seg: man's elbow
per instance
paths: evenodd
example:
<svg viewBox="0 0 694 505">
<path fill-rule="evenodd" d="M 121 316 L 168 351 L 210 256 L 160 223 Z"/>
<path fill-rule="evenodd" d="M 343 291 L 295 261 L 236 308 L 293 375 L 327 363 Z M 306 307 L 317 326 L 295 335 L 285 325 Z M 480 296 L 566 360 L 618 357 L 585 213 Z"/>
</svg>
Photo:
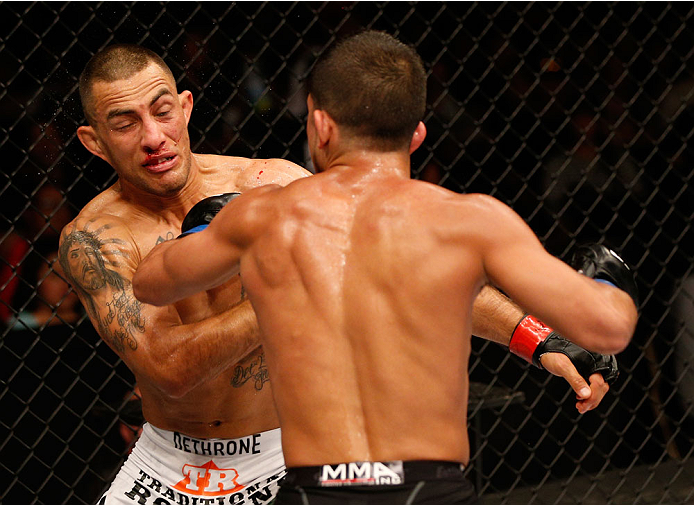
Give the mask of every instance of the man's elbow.
<svg viewBox="0 0 694 505">
<path fill-rule="evenodd" d="M 174 399 L 178 399 L 183 397 L 191 391 L 200 381 L 200 377 L 201 367 L 191 366 L 188 359 L 179 353 L 174 351 L 173 353 L 162 355 L 151 361 L 151 366 L 148 374 L 150 382 L 165 396 Z"/>
<path fill-rule="evenodd" d="M 170 370 L 167 372 L 163 372 L 152 378 L 153 382 L 156 386 L 157 389 L 167 397 L 174 399 L 180 399 L 190 392 L 193 389 L 191 385 L 194 381 L 184 373 L 179 370 L 177 371 Z"/>
<path fill-rule="evenodd" d="M 625 350 L 631 341 L 635 331 L 638 317 L 636 309 L 632 304 L 632 307 L 624 310 L 615 311 L 607 317 L 601 320 L 601 328 L 594 334 L 593 341 L 595 342 L 594 351 L 606 354 L 617 354 Z"/>
<path fill-rule="evenodd" d="M 638 313 L 636 307 L 632 306 L 629 310 L 622 312 L 620 320 L 616 323 L 617 333 L 616 344 L 618 348 L 618 352 L 622 352 L 630 343 L 634 334 L 638 320 Z"/>
</svg>

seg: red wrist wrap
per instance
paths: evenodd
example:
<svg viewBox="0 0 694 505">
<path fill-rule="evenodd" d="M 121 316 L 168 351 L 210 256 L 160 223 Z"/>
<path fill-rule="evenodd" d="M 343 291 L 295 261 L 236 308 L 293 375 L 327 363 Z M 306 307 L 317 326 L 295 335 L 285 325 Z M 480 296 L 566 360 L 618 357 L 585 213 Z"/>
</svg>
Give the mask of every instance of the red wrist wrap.
<svg viewBox="0 0 694 505">
<path fill-rule="evenodd" d="M 533 354 L 538 345 L 546 339 L 553 330 L 531 315 L 526 315 L 518 324 L 512 335 L 509 345 L 509 350 L 532 364 L 533 362 Z"/>
</svg>

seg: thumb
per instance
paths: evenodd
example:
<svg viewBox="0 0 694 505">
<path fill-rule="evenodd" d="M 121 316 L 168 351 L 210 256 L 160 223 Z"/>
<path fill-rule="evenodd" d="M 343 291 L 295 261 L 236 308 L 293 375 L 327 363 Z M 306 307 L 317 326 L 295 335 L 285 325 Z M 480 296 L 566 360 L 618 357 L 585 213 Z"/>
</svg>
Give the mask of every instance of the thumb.
<svg viewBox="0 0 694 505">
<path fill-rule="evenodd" d="M 591 390 L 588 384 L 583 377 L 579 375 L 577 371 L 573 370 L 568 372 L 565 378 L 577 395 L 578 399 L 584 400 L 589 398 L 591 395 Z"/>
<path fill-rule="evenodd" d="M 577 395 L 578 399 L 583 400 L 587 399 L 591 396 L 592 392 L 588 384 L 575 367 L 569 358 L 563 354 L 559 353 L 547 353 L 541 356 L 541 363 L 543 367 L 553 374 L 564 378 L 570 385 Z"/>
</svg>

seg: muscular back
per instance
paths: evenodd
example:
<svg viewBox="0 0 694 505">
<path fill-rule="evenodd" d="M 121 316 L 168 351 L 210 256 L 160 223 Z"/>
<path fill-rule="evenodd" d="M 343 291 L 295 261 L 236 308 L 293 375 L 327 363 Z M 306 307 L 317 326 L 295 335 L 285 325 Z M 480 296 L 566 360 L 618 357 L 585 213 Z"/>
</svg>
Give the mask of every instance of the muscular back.
<svg viewBox="0 0 694 505">
<path fill-rule="evenodd" d="M 364 175 L 332 168 L 306 184 L 296 183 L 271 201 L 277 213 L 240 261 L 242 277 L 259 318 L 282 426 L 285 458 L 289 466 L 356 460 L 422 459 L 467 460 L 469 453 L 466 433 L 467 367 L 470 344 L 470 307 L 483 282 L 482 264 L 466 259 L 458 227 L 449 227 L 450 219 L 461 219 L 431 203 L 446 197 L 446 191 L 429 184 L 388 176 L 364 182 Z M 310 355 L 311 368 L 299 366 Z"/>
<path fill-rule="evenodd" d="M 362 153 L 351 166 L 334 161 L 330 169 L 311 178 L 297 180 L 285 188 L 261 187 L 230 202 L 202 233 L 157 248 L 144 260 L 135 277 L 135 291 L 140 299 L 162 305 L 224 282 L 239 272 L 258 317 L 283 436 L 283 450 L 288 467 L 365 460 L 422 459 L 468 461 L 469 449 L 466 432 L 467 378 L 473 300 L 486 282 L 497 286 L 527 310 L 576 343 L 599 352 L 619 350 L 633 333 L 636 320 L 635 307 L 628 294 L 588 278 L 546 252 L 533 232 L 514 211 L 494 198 L 482 195 L 459 195 L 433 185 L 408 179 L 403 155 L 383 156 L 376 161 Z M 204 264 L 190 265 L 188 258 L 202 251 L 215 251 Z"/>
</svg>

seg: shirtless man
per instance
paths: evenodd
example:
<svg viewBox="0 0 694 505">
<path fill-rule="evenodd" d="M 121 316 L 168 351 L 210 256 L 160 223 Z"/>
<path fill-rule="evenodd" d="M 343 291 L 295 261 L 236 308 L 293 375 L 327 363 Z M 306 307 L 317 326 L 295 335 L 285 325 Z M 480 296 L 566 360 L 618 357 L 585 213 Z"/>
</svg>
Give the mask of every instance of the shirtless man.
<svg viewBox="0 0 694 505">
<path fill-rule="evenodd" d="M 425 73 L 415 52 L 386 34 L 367 32 L 345 40 L 315 66 L 309 84 L 307 131 L 310 151 L 319 174 L 284 186 L 263 186 L 231 200 L 203 231 L 157 246 L 141 263 L 133 279 L 134 296 L 147 304 L 166 305 L 240 275 L 257 315 L 282 431 L 282 442 L 287 471 L 275 504 L 378 503 L 476 503 L 473 488 L 463 477 L 462 466 L 469 462 L 467 423 L 468 370 L 473 303 L 485 284 L 492 283 L 576 342 L 598 352 L 619 352 L 630 342 L 638 314 L 631 297 L 622 290 L 595 281 L 548 254 L 522 219 L 507 207 L 489 196 L 456 194 L 434 185 L 410 179 L 410 155 L 424 140 Z M 631 274 L 615 255 L 593 257 L 585 251 L 578 259 L 589 275 L 617 269 L 617 283 Z M 189 261 L 205 252 L 205 261 Z"/>
<path fill-rule="evenodd" d="M 184 216 L 199 200 L 218 193 L 247 190 L 268 183 L 284 184 L 311 173 L 285 160 L 255 160 L 235 157 L 192 154 L 187 127 L 194 103 L 190 91 L 177 92 L 173 74 L 158 55 L 137 46 L 115 45 L 94 56 L 80 77 L 80 92 L 88 125 L 78 128 L 78 136 L 87 149 L 113 166 L 120 180 L 91 201 L 62 232 L 59 256 L 61 267 L 75 288 L 101 336 L 132 370 L 141 392 L 143 412 L 147 422 L 139 442 L 100 504 L 123 503 L 193 503 L 193 499 L 226 499 L 233 503 L 264 503 L 271 499 L 284 470 L 277 417 L 272 400 L 254 312 L 243 294 L 238 276 L 225 285 L 164 308 L 141 304 L 132 296 L 131 279 L 141 259 L 158 243 L 178 236 Z"/>
</svg>

